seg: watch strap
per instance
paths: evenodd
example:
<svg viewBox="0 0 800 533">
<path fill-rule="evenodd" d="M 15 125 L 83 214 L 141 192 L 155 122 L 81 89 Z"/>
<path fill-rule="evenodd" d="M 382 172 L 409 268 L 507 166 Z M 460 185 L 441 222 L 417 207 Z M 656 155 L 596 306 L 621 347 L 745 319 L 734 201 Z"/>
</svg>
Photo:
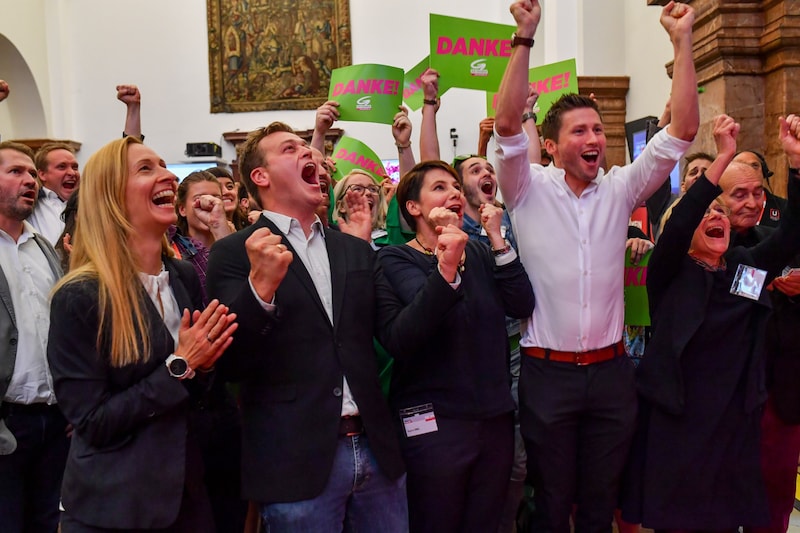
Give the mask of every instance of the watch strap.
<svg viewBox="0 0 800 533">
<path fill-rule="evenodd" d="M 532 38 L 519 37 L 515 32 L 512 36 L 511 45 L 513 47 L 520 46 L 524 46 L 529 48 L 533 48 L 535 40 Z"/>
</svg>

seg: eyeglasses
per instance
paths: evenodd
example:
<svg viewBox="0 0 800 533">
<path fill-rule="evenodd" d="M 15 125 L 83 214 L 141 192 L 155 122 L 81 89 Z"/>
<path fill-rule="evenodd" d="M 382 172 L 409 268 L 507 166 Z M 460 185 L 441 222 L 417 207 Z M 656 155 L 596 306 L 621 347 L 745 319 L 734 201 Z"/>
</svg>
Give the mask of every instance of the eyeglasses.
<svg viewBox="0 0 800 533">
<path fill-rule="evenodd" d="M 355 184 L 353 184 L 348 186 L 345 192 L 353 190 L 356 193 L 363 194 L 367 191 L 375 195 L 379 195 L 381 189 L 376 185 L 372 185 L 366 186 Z"/>
<path fill-rule="evenodd" d="M 718 215 L 724 217 L 729 217 L 732 211 L 726 206 L 716 203 L 706 208 L 704 215 L 704 219 L 712 215 Z"/>
</svg>

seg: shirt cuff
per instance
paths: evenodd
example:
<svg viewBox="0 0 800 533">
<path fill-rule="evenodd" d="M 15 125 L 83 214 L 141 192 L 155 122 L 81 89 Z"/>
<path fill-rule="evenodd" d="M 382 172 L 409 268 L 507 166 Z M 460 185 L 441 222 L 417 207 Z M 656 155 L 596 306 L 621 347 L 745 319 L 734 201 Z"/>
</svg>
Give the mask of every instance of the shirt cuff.
<svg viewBox="0 0 800 533">
<path fill-rule="evenodd" d="M 495 256 L 495 260 L 496 266 L 504 266 L 514 261 L 517 257 L 516 251 L 511 247 L 510 250 L 503 254 Z"/>
<path fill-rule="evenodd" d="M 271 314 L 275 312 L 276 306 L 274 303 L 275 299 L 275 295 L 273 295 L 272 301 L 268 303 L 261 299 L 257 293 L 254 287 L 250 278 L 248 276 L 248 283 L 254 297 L 264 310 Z"/>
<path fill-rule="evenodd" d="M 462 280 L 461 279 L 460 273 L 457 269 L 455 281 L 451 283 L 452 282 L 447 282 L 454 290 L 459 288 Z M 437 269 L 444 279 L 444 276 L 441 271 L 441 269 L 439 265 L 437 265 Z"/>
</svg>

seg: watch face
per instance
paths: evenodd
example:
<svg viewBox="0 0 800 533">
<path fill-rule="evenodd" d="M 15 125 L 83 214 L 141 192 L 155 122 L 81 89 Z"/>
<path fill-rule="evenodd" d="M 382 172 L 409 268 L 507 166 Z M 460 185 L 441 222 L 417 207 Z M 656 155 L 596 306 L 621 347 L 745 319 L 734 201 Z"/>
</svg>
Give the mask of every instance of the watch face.
<svg viewBox="0 0 800 533">
<path fill-rule="evenodd" d="M 170 372 L 173 376 L 180 377 L 184 375 L 188 370 L 188 364 L 184 359 L 180 358 L 175 358 L 170 362 L 168 367 Z"/>
</svg>

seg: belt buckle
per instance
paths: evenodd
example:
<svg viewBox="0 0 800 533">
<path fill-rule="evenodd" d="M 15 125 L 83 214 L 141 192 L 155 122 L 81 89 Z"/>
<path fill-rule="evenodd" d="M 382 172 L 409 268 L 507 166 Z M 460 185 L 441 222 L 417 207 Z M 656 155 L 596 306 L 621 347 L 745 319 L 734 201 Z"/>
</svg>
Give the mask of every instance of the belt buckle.
<svg viewBox="0 0 800 533">
<path fill-rule="evenodd" d="M 585 366 L 589 364 L 589 362 L 584 359 L 584 356 L 588 354 L 588 352 L 579 352 L 575 354 L 576 358 L 576 366 Z"/>
</svg>

